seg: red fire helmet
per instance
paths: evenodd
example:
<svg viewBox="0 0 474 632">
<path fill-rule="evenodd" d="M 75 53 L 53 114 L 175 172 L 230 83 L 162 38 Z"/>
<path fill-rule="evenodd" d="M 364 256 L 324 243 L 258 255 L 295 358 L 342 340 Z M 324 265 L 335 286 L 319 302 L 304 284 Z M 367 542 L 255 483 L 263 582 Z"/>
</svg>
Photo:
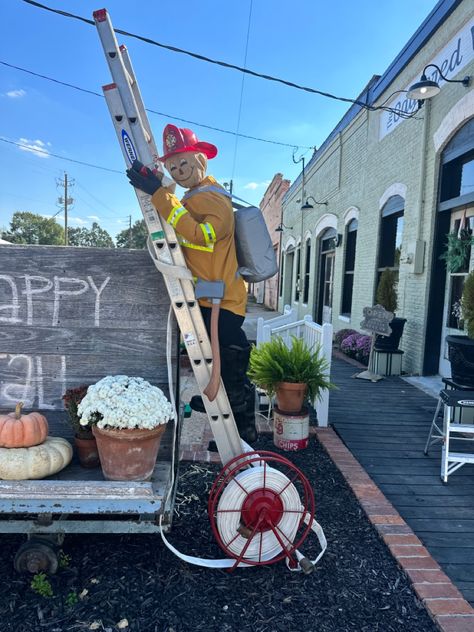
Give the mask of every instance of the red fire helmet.
<svg viewBox="0 0 474 632">
<path fill-rule="evenodd" d="M 159 160 L 163 162 L 170 157 L 178 153 L 191 152 L 200 152 L 206 155 L 208 159 L 214 158 L 217 154 L 217 147 L 212 144 L 198 140 L 195 134 L 192 130 L 184 128 L 179 128 L 173 124 L 168 124 L 163 131 L 163 155 Z"/>
</svg>

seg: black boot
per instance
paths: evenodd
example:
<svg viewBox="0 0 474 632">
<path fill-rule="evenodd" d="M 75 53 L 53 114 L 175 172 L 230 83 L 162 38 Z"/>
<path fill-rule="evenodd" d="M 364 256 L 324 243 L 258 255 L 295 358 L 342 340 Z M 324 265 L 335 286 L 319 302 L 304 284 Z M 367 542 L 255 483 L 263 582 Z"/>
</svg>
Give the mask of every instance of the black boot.
<svg viewBox="0 0 474 632">
<path fill-rule="evenodd" d="M 257 439 L 258 436 L 255 421 L 255 386 L 249 382 L 245 386 L 245 396 L 246 406 L 245 411 L 234 415 L 240 437 L 245 441 L 250 444 L 254 443 Z"/>
<path fill-rule="evenodd" d="M 250 354 L 250 345 L 244 347 L 232 346 L 220 348 L 221 360 L 221 375 L 235 420 L 241 437 L 247 442 L 255 441 L 257 435 L 255 427 L 255 389 L 249 382 L 246 376 Z M 201 396 L 193 396 L 190 403 L 192 409 L 201 412 L 206 412 Z"/>
</svg>

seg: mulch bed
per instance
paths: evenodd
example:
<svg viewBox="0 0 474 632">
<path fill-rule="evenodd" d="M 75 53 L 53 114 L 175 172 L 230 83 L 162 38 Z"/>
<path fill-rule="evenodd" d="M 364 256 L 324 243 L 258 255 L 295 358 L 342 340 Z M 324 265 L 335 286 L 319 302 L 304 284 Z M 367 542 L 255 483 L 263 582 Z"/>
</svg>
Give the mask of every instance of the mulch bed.
<svg viewBox="0 0 474 632">
<path fill-rule="evenodd" d="M 50 578 L 54 596 L 42 597 L 30 588 L 31 577 L 20 576 L 12 569 L 12 560 L 24 537 L 2 535 L 2 552 L 0 564 L 0 629 L 4 632 L 29 632 L 43 630 L 50 632 L 79 631 L 93 629 L 112 631 L 123 629 L 133 632 L 184 632 L 191 631 L 230 632 L 237 630 L 252 632 L 306 631 L 331 632 L 429 632 L 437 629 L 409 586 L 409 582 L 371 526 L 341 475 L 318 442 L 313 438 L 308 449 L 287 456 L 310 478 L 316 495 L 317 518 L 325 530 L 329 548 L 313 574 L 290 573 L 283 562 L 268 566 L 226 571 L 205 569 L 185 564 L 166 550 L 158 535 L 112 536 L 96 535 L 66 536 L 64 551 L 71 558 L 68 566 Z M 182 552 L 205 557 L 223 557 L 214 541 L 207 516 L 207 496 L 219 467 L 190 463 L 182 466 L 174 525 L 168 539 Z M 318 549 L 316 537 L 311 537 L 300 549 L 314 559 Z M 262 436 L 255 448 L 275 450 L 271 438 Z"/>
</svg>

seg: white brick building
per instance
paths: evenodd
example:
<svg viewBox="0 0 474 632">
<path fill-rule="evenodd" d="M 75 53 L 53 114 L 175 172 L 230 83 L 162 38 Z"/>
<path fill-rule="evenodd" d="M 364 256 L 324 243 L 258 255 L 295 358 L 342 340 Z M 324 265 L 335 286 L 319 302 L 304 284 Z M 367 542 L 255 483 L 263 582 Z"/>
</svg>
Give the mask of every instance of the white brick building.
<svg viewBox="0 0 474 632">
<path fill-rule="evenodd" d="M 456 332 L 457 321 L 452 314 L 452 306 L 459 297 L 467 267 L 449 275 L 440 257 L 445 249 L 447 233 L 458 229 L 460 222 L 474 226 L 474 80 L 467 86 L 442 81 L 434 65 L 426 69 L 427 77 L 439 80 L 441 91 L 417 110 L 417 101 L 407 99 L 405 90 L 420 79 L 426 66 L 435 63 L 449 80 L 457 80 L 474 75 L 474 3 L 470 0 L 441 0 L 383 75 L 373 77 L 359 97 L 360 101 L 377 106 L 384 104 L 414 116 L 406 120 L 386 111 L 370 111 L 357 105 L 352 106 L 311 159 L 305 170 L 304 185 L 301 175 L 291 186 L 283 201 L 283 223 L 295 227 L 282 233 L 283 259 L 279 309 L 288 303 L 296 306 L 300 315 L 311 314 L 317 322 L 332 321 L 335 330 L 345 327 L 360 329 L 363 308 L 373 304 L 380 271 L 386 267 L 394 269 L 399 277 L 397 315 L 407 319 L 401 346 L 404 351 L 404 371 L 417 374 L 449 374 L 444 342 L 445 334 Z M 301 210 L 306 201 L 313 207 Z"/>
</svg>

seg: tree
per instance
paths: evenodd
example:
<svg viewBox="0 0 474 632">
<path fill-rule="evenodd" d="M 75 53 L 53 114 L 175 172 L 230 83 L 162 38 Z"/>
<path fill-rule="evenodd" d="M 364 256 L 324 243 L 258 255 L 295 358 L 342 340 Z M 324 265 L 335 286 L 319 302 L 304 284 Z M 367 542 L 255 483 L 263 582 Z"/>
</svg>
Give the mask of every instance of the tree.
<svg viewBox="0 0 474 632">
<path fill-rule="evenodd" d="M 84 227 L 76 228 L 68 228 L 68 242 L 70 246 L 108 248 L 114 248 L 115 245 L 110 235 L 106 230 L 101 228 L 97 222 L 94 222 L 90 229 Z"/>
<path fill-rule="evenodd" d="M 117 247 L 125 248 L 142 249 L 146 248 L 146 241 L 148 236 L 148 232 L 144 220 L 137 220 L 131 228 L 132 229 L 125 229 L 116 235 L 116 241 Z"/>
<path fill-rule="evenodd" d="M 41 215 L 25 211 L 18 211 L 14 213 L 10 222 L 10 228 L 2 233 L 2 238 L 13 243 L 20 244 L 30 244 L 59 245 L 64 244 L 64 229 L 52 218 L 46 218 Z"/>
</svg>

